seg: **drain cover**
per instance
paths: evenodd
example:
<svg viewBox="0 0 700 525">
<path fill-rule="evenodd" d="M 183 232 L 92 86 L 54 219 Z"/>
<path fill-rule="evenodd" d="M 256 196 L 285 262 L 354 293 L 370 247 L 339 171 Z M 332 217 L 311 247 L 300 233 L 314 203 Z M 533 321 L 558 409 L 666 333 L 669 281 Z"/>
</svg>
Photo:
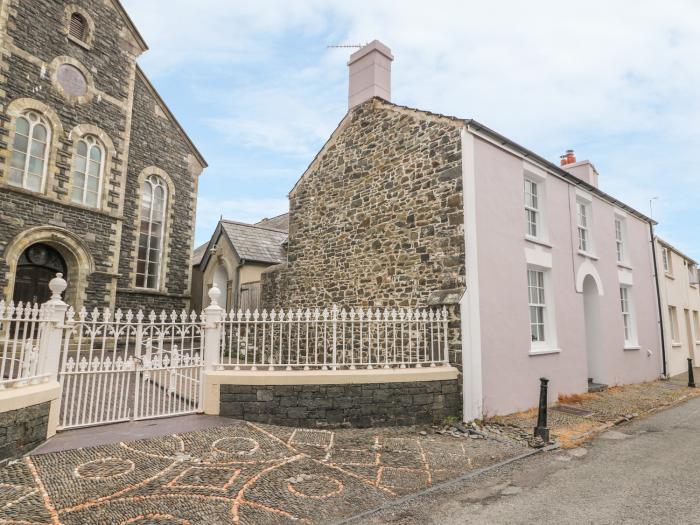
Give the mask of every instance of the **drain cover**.
<svg viewBox="0 0 700 525">
<path fill-rule="evenodd" d="M 551 409 L 559 412 L 571 415 L 582 417 L 590 417 L 592 414 L 592 412 L 588 410 L 582 408 L 576 407 L 569 405 L 559 405 Z"/>
</svg>

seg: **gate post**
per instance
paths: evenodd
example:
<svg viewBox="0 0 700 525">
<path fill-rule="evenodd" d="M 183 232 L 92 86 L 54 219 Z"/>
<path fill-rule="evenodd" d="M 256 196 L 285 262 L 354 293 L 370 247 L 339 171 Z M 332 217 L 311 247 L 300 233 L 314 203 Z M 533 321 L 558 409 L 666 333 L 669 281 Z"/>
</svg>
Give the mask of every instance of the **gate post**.
<svg viewBox="0 0 700 525">
<path fill-rule="evenodd" d="M 221 291 L 214 284 L 207 294 L 210 300 L 210 305 L 205 309 L 203 314 L 204 328 L 204 349 L 203 356 L 205 368 L 202 378 L 202 406 L 204 413 L 212 415 L 218 415 L 220 407 L 220 390 L 218 384 L 210 383 L 209 378 L 209 374 L 214 371 L 219 363 L 220 349 L 223 327 L 223 320 L 225 312 L 218 304 L 218 300 L 221 295 Z"/>
<path fill-rule="evenodd" d="M 204 353 L 203 357 L 206 370 L 214 370 L 219 361 L 219 356 L 223 317 L 224 311 L 218 304 L 218 300 L 221 295 L 221 291 L 214 284 L 208 293 L 210 304 L 204 311 Z"/>
<path fill-rule="evenodd" d="M 60 296 L 67 287 L 67 283 L 63 278 L 63 274 L 57 273 L 55 278 L 49 282 L 49 287 L 52 293 L 50 300 L 42 305 L 45 307 L 43 332 L 39 344 L 39 371 L 43 374 L 49 374 L 48 381 L 57 381 L 59 370 L 65 318 L 68 306 Z"/>
</svg>

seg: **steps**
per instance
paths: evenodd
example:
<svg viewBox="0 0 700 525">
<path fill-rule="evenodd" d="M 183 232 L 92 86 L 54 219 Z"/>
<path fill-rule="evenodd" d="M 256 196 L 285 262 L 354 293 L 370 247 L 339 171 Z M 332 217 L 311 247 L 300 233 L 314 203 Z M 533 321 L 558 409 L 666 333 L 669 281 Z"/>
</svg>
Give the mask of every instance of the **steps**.
<svg viewBox="0 0 700 525">
<path fill-rule="evenodd" d="M 588 378 L 588 391 L 589 393 L 600 392 L 607 390 L 608 386 L 608 385 L 600 383 L 593 382 L 593 378 Z"/>
</svg>

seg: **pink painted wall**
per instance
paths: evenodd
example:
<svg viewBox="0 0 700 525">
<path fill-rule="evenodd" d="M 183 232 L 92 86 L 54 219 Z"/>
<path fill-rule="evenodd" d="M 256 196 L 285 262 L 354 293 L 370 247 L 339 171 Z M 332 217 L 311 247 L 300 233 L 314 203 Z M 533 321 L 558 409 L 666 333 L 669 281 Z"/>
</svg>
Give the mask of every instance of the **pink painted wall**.
<svg viewBox="0 0 700 525">
<path fill-rule="evenodd" d="M 550 248 L 543 248 L 525 240 L 525 219 L 523 207 L 523 163 L 521 159 L 477 138 L 474 151 L 476 176 L 478 264 L 484 414 L 503 414 L 530 408 L 537 405 L 540 376 L 550 378 L 550 402 L 555 401 L 559 393 L 578 393 L 587 391 L 587 361 L 583 295 L 576 292 L 576 273 L 585 258 L 577 254 L 575 206 L 576 196 L 574 186 L 549 174 L 546 180 L 546 201 Z M 662 372 L 648 224 L 627 214 L 627 243 L 634 281 L 634 296 L 640 350 L 624 350 L 624 335 L 619 296 L 618 265 L 616 261 L 613 206 L 593 197 L 593 232 L 598 260 L 592 261 L 602 280 L 604 295 L 600 297 L 603 373 L 601 379 L 610 385 L 638 382 L 655 379 Z M 531 356 L 525 248 L 533 248 L 550 252 L 552 258 L 551 283 L 553 290 L 559 353 Z"/>
</svg>

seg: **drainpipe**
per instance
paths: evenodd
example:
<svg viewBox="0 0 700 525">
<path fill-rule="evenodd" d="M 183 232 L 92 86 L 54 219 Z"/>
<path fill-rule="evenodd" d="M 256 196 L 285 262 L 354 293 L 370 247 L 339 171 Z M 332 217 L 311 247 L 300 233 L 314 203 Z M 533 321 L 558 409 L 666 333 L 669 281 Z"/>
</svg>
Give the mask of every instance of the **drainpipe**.
<svg viewBox="0 0 700 525">
<path fill-rule="evenodd" d="M 654 276 L 656 287 L 657 303 L 659 319 L 659 326 L 661 338 L 662 359 L 663 365 L 663 377 L 667 377 L 667 363 L 665 342 L 665 338 L 663 318 L 663 311 L 660 290 L 660 286 L 658 273 L 658 267 L 656 253 L 656 249 L 655 236 L 652 222 L 649 222 L 652 248 L 652 252 L 654 271 Z"/>
<path fill-rule="evenodd" d="M 240 273 L 241 267 L 247 262 L 244 260 L 242 258 L 236 267 L 236 270 L 234 286 L 232 291 L 233 295 L 233 310 L 236 311 L 240 308 Z"/>
</svg>

